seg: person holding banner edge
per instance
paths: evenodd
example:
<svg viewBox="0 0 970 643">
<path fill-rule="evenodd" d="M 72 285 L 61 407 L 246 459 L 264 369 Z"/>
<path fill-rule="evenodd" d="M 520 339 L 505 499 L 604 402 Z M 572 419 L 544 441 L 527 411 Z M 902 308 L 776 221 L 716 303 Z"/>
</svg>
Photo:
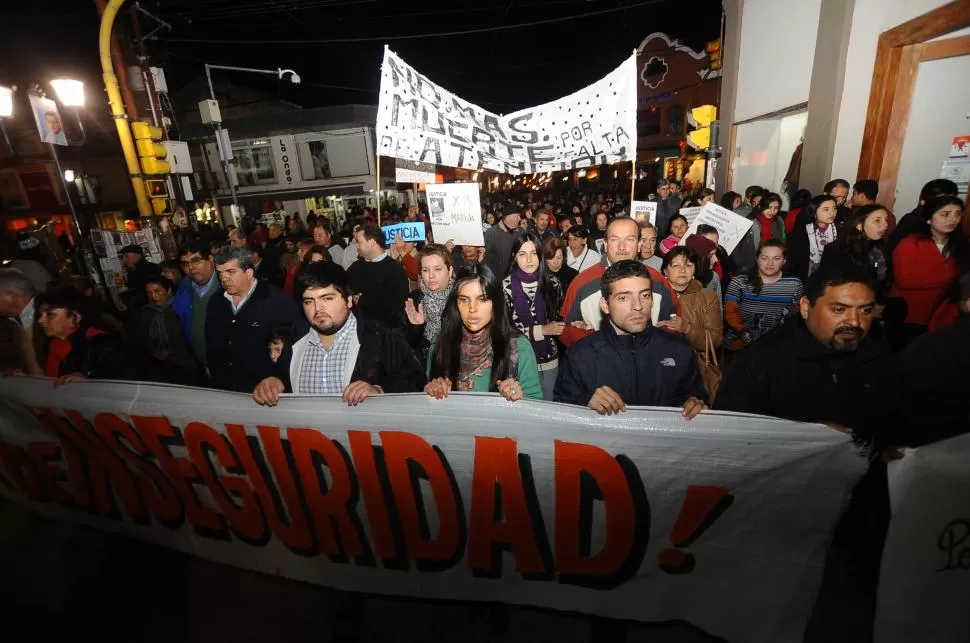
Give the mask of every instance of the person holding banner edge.
<svg viewBox="0 0 970 643">
<path fill-rule="evenodd" d="M 300 294 L 304 314 L 311 327 L 309 332 L 284 351 L 276 363 L 274 374 L 260 381 L 253 393 L 253 400 L 262 405 L 275 406 L 284 392 L 299 394 L 341 394 L 347 405 L 356 406 L 371 396 L 386 393 L 419 392 L 424 384 L 425 376 L 417 359 L 401 334 L 355 313 L 353 299 L 346 271 L 334 262 L 319 262 L 305 267 L 296 281 L 296 292 Z"/>
<path fill-rule="evenodd" d="M 555 401 L 585 406 L 602 415 L 610 415 L 626 410 L 626 405 L 647 406 L 681 406 L 683 416 L 689 420 L 706 408 L 707 395 L 693 348 L 683 336 L 659 330 L 651 324 L 653 278 L 649 268 L 635 260 L 622 260 L 610 266 L 602 276 L 599 306 L 604 316 L 599 331 L 579 341 L 568 350 L 561 366 L 554 397 Z"/>
<path fill-rule="evenodd" d="M 429 381 L 424 390 L 431 397 L 444 400 L 451 391 L 497 392 L 511 402 L 526 398 L 542 400 L 542 391 L 535 354 L 529 341 L 511 325 L 500 280 L 487 265 L 482 264 L 459 270 L 442 317 L 441 330 L 428 359 Z"/>
</svg>

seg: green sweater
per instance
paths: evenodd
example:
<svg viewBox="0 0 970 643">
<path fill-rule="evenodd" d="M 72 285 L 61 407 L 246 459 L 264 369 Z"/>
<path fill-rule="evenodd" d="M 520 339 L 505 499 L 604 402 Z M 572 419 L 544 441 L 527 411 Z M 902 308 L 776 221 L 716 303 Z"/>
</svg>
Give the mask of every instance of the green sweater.
<svg viewBox="0 0 970 643">
<path fill-rule="evenodd" d="M 518 352 L 517 379 L 522 389 L 525 398 L 542 400 L 543 396 L 536 357 L 530 342 L 526 337 L 520 334 L 516 338 Z M 471 392 L 488 392 L 491 375 L 490 369 L 485 369 L 480 376 L 472 377 L 473 386 Z M 435 346 L 431 346 L 428 356 L 427 368 L 429 379 L 433 362 Z"/>
</svg>

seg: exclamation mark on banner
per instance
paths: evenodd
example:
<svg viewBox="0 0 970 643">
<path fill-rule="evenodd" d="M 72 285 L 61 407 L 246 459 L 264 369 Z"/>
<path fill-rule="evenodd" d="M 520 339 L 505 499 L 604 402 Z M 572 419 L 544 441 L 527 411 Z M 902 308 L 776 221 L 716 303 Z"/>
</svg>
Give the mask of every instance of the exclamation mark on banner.
<svg viewBox="0 0 970 643">
<path fill-rule="evenodd" d="M 694 542 L 733 504 L 734 498 L 726 487 L 714 486 L 689 485 L 687 489 L 686 497 L 681 511 L 670 534 L 670 541 L 676 548 L 665 549 L 658 555 L 659 567 L 668 573 L 675 574 L 688 574 L 694 569 L 696 561 L 694 556 L 680 548 L 686 547 Z"/>
</svg>

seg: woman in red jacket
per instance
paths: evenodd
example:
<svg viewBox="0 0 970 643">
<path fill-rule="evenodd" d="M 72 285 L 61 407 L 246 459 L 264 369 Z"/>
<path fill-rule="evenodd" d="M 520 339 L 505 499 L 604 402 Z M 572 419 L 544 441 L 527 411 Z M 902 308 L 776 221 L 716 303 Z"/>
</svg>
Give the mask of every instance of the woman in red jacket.
<svg viewBox="0 0 970 643">
<path fill-rule="evenodd" d="M 926 331 L 934 310 L 942 301 L 946 292 L 962 269 L 966 269 L 970 256 L 967 239 L 960 230 L 960 226 L 964 205 L 960 199 L 953 197 L 939 197 L 926 202 L 917 212 L 925 223 L 921 223 L 921 229 L 903 239 L 893 252 L 893 272 L 894 282 L 891 295 L 903 298 L 907 302 L 906 337 L 912 339 Z"/>
</svg>

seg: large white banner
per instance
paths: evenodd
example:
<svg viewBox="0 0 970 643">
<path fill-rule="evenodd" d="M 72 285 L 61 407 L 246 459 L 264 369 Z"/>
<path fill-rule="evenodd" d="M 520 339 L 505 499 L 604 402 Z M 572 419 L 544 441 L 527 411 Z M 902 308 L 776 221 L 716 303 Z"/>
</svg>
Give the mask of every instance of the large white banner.
<svg viewBox="0 0 970 643">
<path fill-rule="evenodd" d="M 965 643 L 970 630 L 970 525 L 970 433 L 905 453 L 904 459 L 890 462 L 888 471 L 892 517 L 882 560 L 875 634 L 875 643 L 909 643 L 913 641 L 932 641 L 936 643 Z"/>
<path fill-rule="evenodd" d="M 486 169 L 513 175 L 561 170 L 635 160 L 636 150 L 637 72 L 634 54 L 606 77 L 583 89 L 558 100 L 505 115 L 498 115 L 460 98 L 430 80 L 385 47 L 377 121 L 378 154 L 460 168 Z"/>
<path fill-rule="evenodd" d="M 820 584 L 825 548 L 851 487 L 866 467 L 846 436 L 822 426 L 710 411 L 687 423 L 677 409 L 632 408 L 616 417 L 601 417 L 586 409 L 542 402 L 509 403 L 494 395 L 455 394 L 440 402 L 422 394 L 378 396 L 350 409 L 337 397 L 285 397 L 276 408 L 259 407 L 246 395 L 153 384 L 76 382 L 55 390 L 49 379 L 18 377 L 4 379 L 0 392 L 0 492 L 51 516 L 81 521 L 213 560 L 322 585 L 349 590 L 444 599 L 507 602 L 653 622 L 683 620 L 734 643 L 799 641 Z"/>
</svg>

